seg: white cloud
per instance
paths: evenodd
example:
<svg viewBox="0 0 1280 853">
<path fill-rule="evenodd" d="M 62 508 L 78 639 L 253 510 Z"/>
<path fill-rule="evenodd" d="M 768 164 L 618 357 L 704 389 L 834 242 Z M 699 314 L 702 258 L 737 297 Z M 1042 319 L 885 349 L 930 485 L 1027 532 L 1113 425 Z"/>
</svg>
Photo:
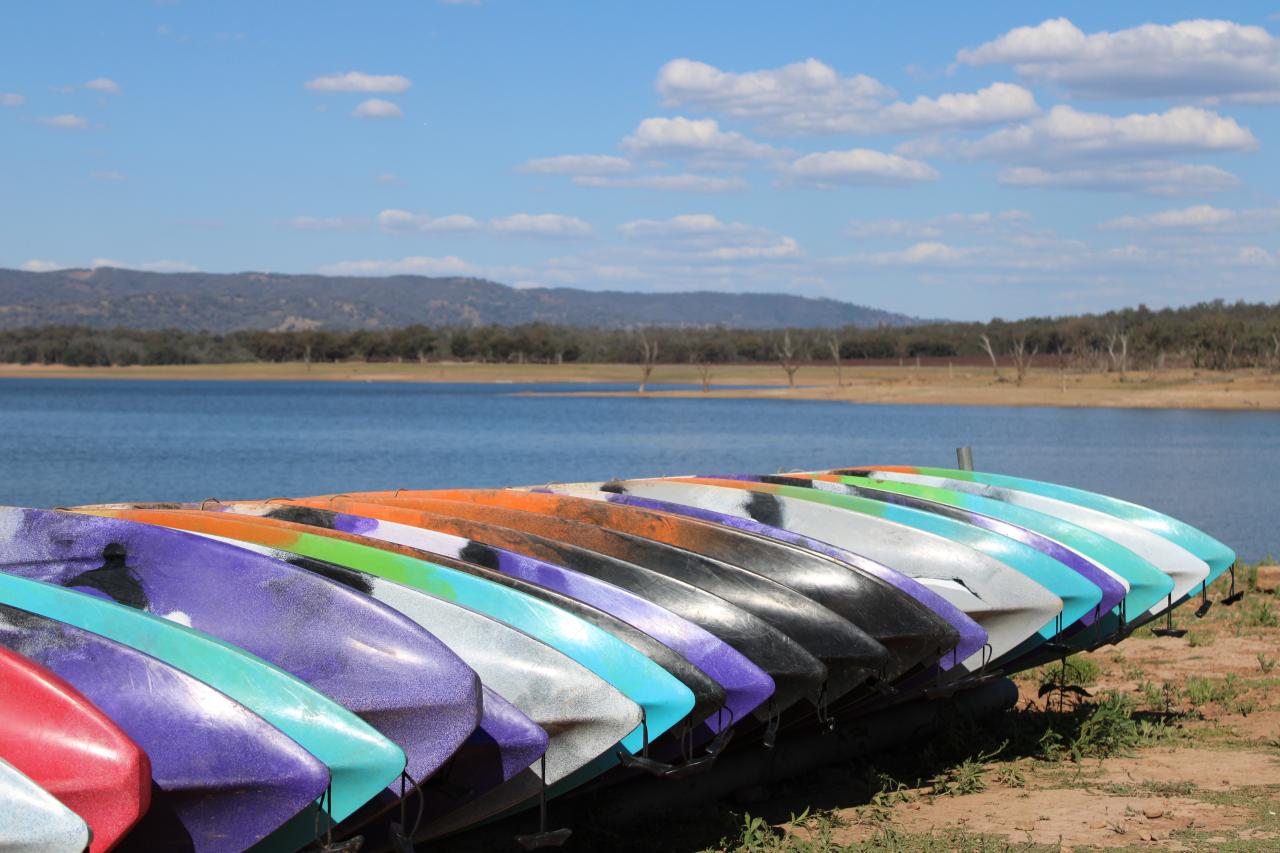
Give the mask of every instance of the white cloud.
<svg viewBox="0 0 1280 853">
<path fill-rule="evenodd" d="M 947 265 L 970 259 L 979 251 L 973 248 L 956 247 L 939 242 L 930 241 L 917 243 L 907 248 L 901 250 L 873 253 L 863 257 L 869 263 L 885 266 Z"/>
<path fill-rule="evenodd" d="M 105 94 L 116 95 L 121 94 L 121 89 L 118 83 L 108 78 L 99 77 L 89 81 L 84 84 L 84 88 Z"/>
<path fill-rule="evenodd" d="M 469 216 L 457 214 L 438 217 L 396 209 L 388 209 L 380 212 L 377 217 L 378 224 L 385 231 L 393 233 L 406 233 L 411 232 L 426 233 L 475 231 L 482 227 L 480 222 Z"/>
<path fill-rule="evenodd" d="M 632 165 L 627 159 L 609 155 L 585 154 L 583 155 L 566 155 L 544 158 L 531 159 L 517 167 L 517 171 L 529 174 L 584 176 L 614 175 L 631 171 Z"/>
<path fill-rule="evenodd" d="M 106 258 L 94 258 L 90 265 L 93 269 L 102 268 L 126 269 L 160 273 L 199 272 L 199 267 L 180 261 L 165 259 L 140 263 L 132 263 Z"/>
<path fill-rule="evenodd" d="M 934 240 L 949 231 L 984 232 L 1014 229 L 1032 217 L 1024 211 L 1011 209 L 994 213 L 987 211 L 968 213 L 952 213 L 936 216 L 924 221 L 913 221 L 897 219 L 865 220 L 852 222 L 846 232 L 856 239 L 886 238 L 891 239 Z"/>
<path fill-rule="evenodd" d="M 21 269 L 28 272 L 49 272 L 64 269 L 65 266 L 55 261 L 37 259 L 33 259 L 25 262 L 21 265 Z"/>
<path fill-rule="evenodd" d="M 1237 210 L 1220 208 L 1207 205 L 1196 205 L 1190 207 L 1166 210 L 1140 216 L 1128 215 L 1101 223 L 1098 227 L 1104 230 L 1221 234 L 1254 231 L 1270 231 L 1280 224 L 1280 208 Z"/>
<path fill-rule="evenodd" d="M 576 217 L 554 214 L 535 214 L 520 213 L 491 220 L 490 225 L 495 233 L 508 235 L 557 238 L 568 238 L 583 237 L 589 235 L 593 229 L 588 223 Z"/>
<path fill-rule="evenodd" d="M 400 183 L 400 179 L 398 175 L 389 172 L 380 174 L 375 177 L 375 182 L 384 185 L 396 185 Z"/>
<path fill-rule="evenodd" d="M 324 231 L 347 230 L 361 227 L 364 223 L 359 220 L 339 217 L 322 217 L 298 216 L 289 220 L 285 223 L 293 229 L 303 231 Z"/>
<path fill-rule="evenodd" d="M 958 61 L 973 65 L 1011 64 L 1027 79 L 1058 83 L 1074 96 L 1099 98 L 1182 97 L 1252 101 L 1280 101 L 1280 41 L 1263 28 L 1222 20 L 1187 20 L 1168 25 L 1146 24 L 1124 30 L 1086 34 L 1067 19 L 1058 17 L 1035 26 L 1018 27 L 974 49 L 959 51 Z"/>
<path fill-rule="evenodd" d="M 14 93 L 0 93 L 0 107 L 17 107 L 22 106 L 25 102 L 25 96 Z"/>
<path fill-rule="evenodd" d="M 662 220 L 640 219 L 619 225 L 618 232 L 627 239 L 660 244 L 668 247 L 668 251 L 691 258 L 718 261 L 768 260 L 800 257 L 802 252 L 795 238 L 775 233 L 769 229 L 737 222 L 727 223 L 710 214 L 684 214 Z"/>
<path fill-rule="evenodd" d="M 1189 152 L 1250 151 L 1259 147 L 1256 137 L 1233 119 L 1197 107 L 1175 107 L 1163 113 L 1135 114 L 1119 117 L 1079 111 L 1067 105 L 1057 105 L 1046 115 L 1014 127 L 997 130 L 974 142 L 934 140 L 922 140 L 905 144 L 897 150 L 911 156 L 956 154 L 963 156 L 1030 162 L 1056 162 L 1066 158 L 1136 157 Z"/>
<path fill-rule="evenodd" d="M 654 220 L 644 219 L 630 221 L 618 226 L 618 231 L 626 237 L 635 237 L 683 235 L 695 235 L 721 233 L 731 228 L 712 214 L 684 214 L 664 220 Z"/>
<path fill-rule="evenodd" d="M 396 260 L 361 260 L 343 261 L 321 266 L 317 269 L 321 274 L 338 276 L 374 276 L 397 275 L 451 276 L 473 275 L 478 271 L 470 264 L 455 256 L 448 256 L 441 258 L 422 256 L 411 256 Z"/>
<path fill-rule="evenodd" d="M 723 177 L 683 173 L 668 175 L 652 175 L 629 177 L 587 176 L 575 176 L 573 182 L 576 186 L 595 188 L 608 188 L 641 189 L 671 192 L 719 193 L 745 190 L 749 184 L 739 176 Z"/>
<path fill-rule="evenodd" d="M 89 174 L 95 180 L 110 182 L 121 182 L 127 180 L 127 175 L 121 172 L 114 170 L 106 170 L 102 171 L 94 171 Z"/>
<path fill-rule="evenodd" d="M 358 71 L 351 71 L 316 77 L 306 82 L 305 86 L 308 90 L 323 92 L 390 93 L 403 93 L 411 87 L 412 83 L 409 78 L 398 75 L 372 75 Z"/>
<path fill-rule="evenodd" d="M 905 185 L 938 179 L 938 172 L 927 163 L 897 155 L 869 149 L 856 148 L 844 151 L 832 151 L 808 154 L 796 160 L 784 168 L 783 174 L 789 181 L 827 188 L 842 185 Z"/>
<path fill-rule="evenodd" d="M 1157 196 L 1199 195 L 1232 189 L 1240 183 L 1235 176 L 1219 167 L 1200 164 L 1182 164 L 1159 161 L 1145 161 L 1136 163 L 1098 165 L 1081 168 L 1049 169 L 1028 166 L 1006 168 L 999 173 L 998 182 L 1004 185 L 1031 188 L 1054 188 L 1096 191 L 1133 192 Z"/>
<path fill-rule="evenodd" d="M 788 133 L 849 133 L 868 134 L 975 127 L 1026 118 L 1039 112 L 1033 94 L 1021 86 L 999 82 L 973 93 L 944 94 L 934 98 L 920 96 L 910 102 L 889 102 L 895 91 L 867 75 L 844 77 L 825 64 L 813 58 L 779 68 L 741 73 L 726 72 L 705 63 L 680 58 L 667 63 L 659 71 L 657 86 L 667 106 L 696 108 L 754 122 L 773 131 Z"/>
<path fill-rule="evenodd" d="M 720 164 L 751 160 L 767 160 L 776 158 L 781 152 L 769 145 L 751 140 L 739 133 L 721 130 L 714 119 L 665 118 L 656 117 L 643 120 L 632 133 L 623 140 L 622 146 L 636 156 L 647 159 L 678 158 L 687 159 L 693 163 Z"/>
<path fill-rule="evenodd" d="M 87 119 L 73 114 L 61 114 L 56 116 L 42 117 L 38 118 L 37 121 L 48 126 L 63 129 L 84 129 L 88 127 L 89 123 Z"/>
<path fill-rule="evenodd" d="M 383 99 L 374 98 L 360 102 L 350 115 L 355 117 L 375 119 L 398 119 L 403 117 L 403 113 L 397 104 Z"/>
</svg>

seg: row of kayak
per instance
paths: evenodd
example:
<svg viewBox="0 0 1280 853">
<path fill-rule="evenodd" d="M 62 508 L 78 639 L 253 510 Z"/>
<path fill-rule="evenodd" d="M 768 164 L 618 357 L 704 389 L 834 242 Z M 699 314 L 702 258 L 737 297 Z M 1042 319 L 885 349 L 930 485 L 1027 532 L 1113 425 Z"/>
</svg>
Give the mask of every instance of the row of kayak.
<svg viewBox="0 0 1280 853">
<path fill-rule="evenodd" d="M 264 501 L 97 505 L 64 510 L 0 508 L 0 850 L 294 850 L 314 845 L 401 849 L 528 809 L 526 848 L 561 843 L 569 831 L 547 829 L 547 803 L 555 797 L 649 774 L 673 779 L 711 770 L 724 750 L 768 749 L 797 729 L 825 729 L 905 700 L 934 697 L 1119 639 L 1192 597 L 1208 608 L 1207 587 L 1234 564 L 1234 552 L 1206 534 L 1154 510 L 1082 490 L 1009 476 L 934 468 L 875 466 L 784 475 L 672 477 L 523 488 L 374 492 Z"/>
</svg>

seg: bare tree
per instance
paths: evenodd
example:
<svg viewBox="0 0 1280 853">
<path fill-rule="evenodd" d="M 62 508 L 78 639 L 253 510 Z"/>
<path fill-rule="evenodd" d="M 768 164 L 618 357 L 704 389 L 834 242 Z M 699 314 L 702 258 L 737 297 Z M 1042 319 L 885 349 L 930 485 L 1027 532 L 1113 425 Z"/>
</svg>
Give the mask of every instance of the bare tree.
<svg viewBox="0 0 1280 853">
<path fill-rule="evenodd" d="M 690 356 L 690 360 L 696 367 L 699 373 L 703 392 L 709 392 L 710 388 L 710 381 L 712 370 L 712 363 L 706 356 L 705 352 L 699 351 Z"/>
<path fill-rule="evenodd" d="M 775 343 L 774 348 L 775 355 L 780 365 L 787 375 L 789 387 L 795 388 L 794 376 L 800 367 L 800 357 L 791 340 L 789 330 L 785 330 L 781 344 Z"/>
<path fill-rule="evenodd" d="M 837 383 L 837 387 L 843 387 L 842 374 L 842 366 L 840 352 L 840 342 L 838 336 L 832 335 L 827 338 L 828 346 L 832 355 L 836 374 Z"/>
<path fill-rule="evenodd" d="M 1271 336 L 1273 344 L 1273 349 L 1271 361 L 1271 371 L 1274 373 L 1280 369 L 1280 334 L 1274 333 Z"/>
<path fill-rule="evenodd" d="M 304 360 L 307 372 L 311 369 L 312 348 L 309 342 L 305 347 L 304 354 Z"/>
<path fill-rule="evenodd" d="M 1014 340 L 1011 352 L 1014 362 L 1016 374 L 1016 385 L 1021 386 L 1034 358 L 1038 351 L 1038 345 L 1027 351 L 1025 337 L 1019 337 Z"/>
<path fill-rule="evenodd" d="M 1000 376 L 997 357 L 996 356 L 990 338 L 985 334 L 981 334 L 980 339 L 983 346 L 993 364 L 993 374 L 998 380 Z"/>
<path fill-rule="evenodd" d="M 1127 353 L 1129 334 L 1127 330 L 1111 330 L 1107 336 L 1107 347 L 1109 362 L 1109 370 L 1118 371 L 1123 381 L 1127 368 Z M 1120 344 L 1120 352 L 1116 352 L 1116 343 Z"/>
<path fill-rule="evenodd" d="M 639 334 L 642 361 L 641 366 L 642 374 L 638 390 L 641 394 L 646 393 L 647 385 L 656 363 L 659 351 L 658 340 L 650 341 L 642 329 Z"/>
</svg>

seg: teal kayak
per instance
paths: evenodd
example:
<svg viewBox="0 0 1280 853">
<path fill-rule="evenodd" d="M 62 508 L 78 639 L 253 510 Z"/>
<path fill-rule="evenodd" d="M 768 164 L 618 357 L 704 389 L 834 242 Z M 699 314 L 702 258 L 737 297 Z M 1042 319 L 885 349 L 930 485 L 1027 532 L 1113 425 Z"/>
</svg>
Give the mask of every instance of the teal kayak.
<svg viewBox="0 0 1280 853">
<path fill-rule="evenodd" d="M 282 670 L 234 646 L 170 621 L 94 596 L 0 572 L 0 603 L 63 622 L 131 647 L 176 667 L 242 704 L 288 736 L 330 768 L 331 790 L 328 812 L 335 822 L 346 818 L 397 779 L 407 763 L 403 751 L 361 719 Z"/>
</svg>

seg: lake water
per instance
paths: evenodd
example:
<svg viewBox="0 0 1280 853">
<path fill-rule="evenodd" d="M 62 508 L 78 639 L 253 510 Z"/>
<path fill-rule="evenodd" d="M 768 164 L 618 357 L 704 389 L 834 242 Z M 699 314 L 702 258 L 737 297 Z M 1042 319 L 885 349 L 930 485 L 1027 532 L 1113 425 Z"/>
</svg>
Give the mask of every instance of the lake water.
<svg viewBox="0 0 1280 853">
<path fill-rule="evenodd" d="M 683 473 L 765 472 L 874 463 L 954 466 L 956 445 L 972 445 L 977 468 L 1076 485 L 1153 506 L 1208 531 L 1251 560 L 1280 551 L 1277 492 L 1280 487 L 1280 417 L 1278 413 L 855 405 L 811 401 L 530 397 L 518 391 L 581 390 L 583 386 L 447 385 L 376 383 L 202 382 L 61 380 L 0 380 L 0 503 L 49 506 L 108 501 L 253 498 L 403 487 L 493 486 Z"/>
</svg>

